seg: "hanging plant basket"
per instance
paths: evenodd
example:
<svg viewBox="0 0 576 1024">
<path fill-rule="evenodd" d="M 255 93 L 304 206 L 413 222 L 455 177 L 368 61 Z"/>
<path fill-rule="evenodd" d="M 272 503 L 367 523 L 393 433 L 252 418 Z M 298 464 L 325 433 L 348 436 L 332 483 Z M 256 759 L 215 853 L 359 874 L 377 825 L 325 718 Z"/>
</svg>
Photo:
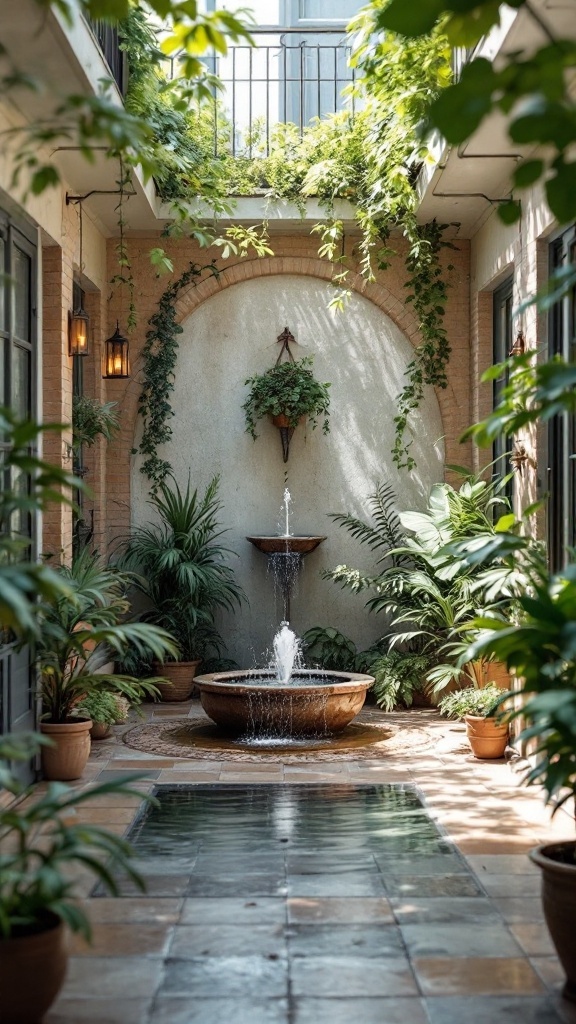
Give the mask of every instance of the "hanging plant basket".
<svg viewBox="0 0 576 1024">
<path fill-rule="evenodd" d="M 312 372 L 312 357 L 294 360 L 288 344 L 294 340 L 287 327 L 277 340 L 283 344 L 276 364 L 263 373 L 247 379 L 244 383 L 251 389 L 243 406 L 246 420 L 246 430 L 256 440 L 256 423 L 261 417 L 269 416 L 280 432 L 282 441 L 283 461 L 288 462 L 290 441 L 299 423 L 309 420 L 313 430 L 321 419 L 323 433 L 329 433 L 329 383 L 318 383 Z M 287 358 L 281 362 L 284 353 Z"/>
</svg>

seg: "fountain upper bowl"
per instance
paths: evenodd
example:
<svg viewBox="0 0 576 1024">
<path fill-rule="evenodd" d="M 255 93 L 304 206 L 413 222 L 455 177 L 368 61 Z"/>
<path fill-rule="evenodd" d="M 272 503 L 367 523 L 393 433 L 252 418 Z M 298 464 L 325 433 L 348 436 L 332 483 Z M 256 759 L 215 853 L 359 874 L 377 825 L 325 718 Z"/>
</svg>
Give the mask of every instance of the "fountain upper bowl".
<svg viewBox="0 0 576 1024">
<path fill-rule="evenodd" d="M 246 539 L 254 545 L 257 549 L 266 554 L 285 553 L 296 553 L 304 555 L 312 551 L 321 543 L 326 539 L 326 536 L 294 535 L 286 535 L 284 536 L 277 535 L 273 536 L 248 536 Z"/>
</svg>

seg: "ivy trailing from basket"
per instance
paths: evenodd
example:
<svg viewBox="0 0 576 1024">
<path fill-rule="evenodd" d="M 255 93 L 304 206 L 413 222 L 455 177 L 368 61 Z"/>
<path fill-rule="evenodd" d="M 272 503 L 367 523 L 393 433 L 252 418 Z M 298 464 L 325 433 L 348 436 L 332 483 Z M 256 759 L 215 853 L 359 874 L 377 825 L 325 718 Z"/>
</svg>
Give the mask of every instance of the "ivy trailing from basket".
<svg viewBox="0 0 576 1024">
<path fill-rule="evenodd" d="M 138 448 L 132 450 L 133 455 L 139 452 L 145 457 L 140 471 L 152 482 L 152 494 L 171 470 L 171 463 L 158 455 L 158 447 L 170 441 L 173 433 L 169 421 L 174 414 L 170 401 L 170 394 L 174 389 L 175 369 L 179 345 L 178 338 L 183 329 L 177 321 L 175 304 L 181 291 L 189 284 L 198 285 L 205 274 L 218 277 L 219 271 L 214 262 L 204 265 L 191 262 L 187 270 L 165 290 L 160 298 L 156 312 L 151 316 L 142 355 L 143 361 L 143 385 L 139 400 L 138 414 L 143 417 L 143 434 Z"/>
</svg>

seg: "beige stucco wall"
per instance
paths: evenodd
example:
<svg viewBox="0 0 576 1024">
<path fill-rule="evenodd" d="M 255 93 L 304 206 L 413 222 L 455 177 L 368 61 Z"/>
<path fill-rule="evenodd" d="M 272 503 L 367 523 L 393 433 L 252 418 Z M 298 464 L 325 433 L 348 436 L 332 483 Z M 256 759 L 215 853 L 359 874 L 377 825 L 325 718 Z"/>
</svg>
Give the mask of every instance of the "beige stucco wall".
<svg viewBox="0 0 576 1024">
<path fill-rule="evenodd" d="M 355 598 L 320 578 L 319 571 L 343 562 L 368 569 L 375 565 L 372 557 L 326 516 L 330 512 L 347 511 L 366 517 L 367 498 L 381 479 L 390 482 L 396 491 L 400 508 L 422 506 L 431 484 L 443 477 L 443 431 L 437 399 L 431 389 L 414 422 L 414 452 L 418 466 L 414 474 L 398 473 L 390 458 L 394 432 L 395 399 L 414 348 L 399 328 L 375 304 L 354 293 L 344 314 L 335 313 L 327 307 L 333 292 L 329 283 L 313 277 L 286 274 L 244 281 L 210 297 L 183 321 L 173 401 L 173 441 L 161 454 L 171 459 L 178 481 L 185 484 L 189 471 L 194 485 L 203 490 L 213 475 L 220 473 L 224 523 L 230 527 L 229 544 L 237 552 L 236 571 L 251 603 L 223 625 L 231 656 L 250 667 L 268 646 L 282 615 L 281 600 L 267 574 L 266 559 L 244 539 L 248 533 L 279 533 L 280 506 L 286 482 L 293 497 L 292 533 L 327 534 L 326 542 L 306 559 L 292 606 L 292 622 L 298 633 L 316 624 L 336 626 L 365 646 L 379 635 L 382 623 L 365 613 L 363 597 Z M 297 340 L 294 356 L 313 355 L 316 377 L 331 382 L 331 434 L 299 428 L 292 439 L 289 463 L 283 464 L 278 431 L 262 420 L 256 443 L 245 433 L 242 404 L 246 397 L 245 378 L 272 365 L 278 354 L 277 336 L 287 324 Z M 132 516 L 136 522 L 147 518 L 148 485 L 139 471 L 138 458 L 132 466 Z"/>
</svg>

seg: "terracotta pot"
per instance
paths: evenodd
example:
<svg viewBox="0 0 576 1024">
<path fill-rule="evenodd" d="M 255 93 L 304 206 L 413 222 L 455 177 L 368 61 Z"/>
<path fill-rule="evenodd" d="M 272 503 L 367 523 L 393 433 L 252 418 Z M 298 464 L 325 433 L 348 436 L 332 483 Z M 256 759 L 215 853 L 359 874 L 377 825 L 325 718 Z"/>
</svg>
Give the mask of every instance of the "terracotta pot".
<svg viewBox="0 0 576 1024">
<path fill-rule="evenodd" d="M 494 759 L 503 757 L 508 742 L 508 724 L 498 724 L 494 717 L 487 718 L 465 714 L 464 719 L 466 726 L 466 733 L 474 756 L 480 759 Z"/>
<path fill-rule="evenodd" d="M 289 422 L 289 418 L 284 414 L 280 414 L 271 418 L 273 425 L 280 429 L 285 428 L 293 430 L 296 428 L 290 427 Z M 301 424 L 305 422 L 306 418 L 305 416 L 301 416 L 298 421 L 298 424 Z"/>
<path fill-rule="evenodd" d="M 30 935 L 0 940 L 0 970 L 1 1020 L 9 1024 L 35 1024 L 41 1020 L 52 1004 L 63 984 L 67 963 L 66 932 L 64 924 L 52 913 L 46 915 L 47 926 L 44 931 Z"/>
<path fill-rule="evenodd" d="M 194 688 L 193 680 L 201 659 L 188 662 L 178 662 L 156 663 L 154 669 L 157 674 L 168 679 L 171 685 L 163 684 L 155 684 L 159 690 L 162 702 L 173 702 L 184 701 L 190 698 Z"/>
<path fill-rule="evenodd" d="M 565 998 L 576 1002 L 576 944 L 574 940 L 574 923 L 576 919 L 576 840 L 543 845 L 530 852 L 530 859 L 542 869 L 542 896 L 545 919 L 559 958 L 567 977 L 563 992 Z"/>
<path fill-rule="evenodd" d="M 110 733 L 111 724 L 99 722 L 93 722 L 90 734 L 92 740 L 101 740 L 106 738 Z"/>
<path fill-rule="evenodd" d="M 41 750 L 42 769 L 45 779 L 61 781 L 71 781 L 81 777 L 86 765 L 90 751 L 90 732 L 93 722 L 89 719 L 79 718 L 63 723 L 41 722 L 41 732 L 52 740 L 54 745 L 49 747 L 43 746 Z"/>
</svg>

